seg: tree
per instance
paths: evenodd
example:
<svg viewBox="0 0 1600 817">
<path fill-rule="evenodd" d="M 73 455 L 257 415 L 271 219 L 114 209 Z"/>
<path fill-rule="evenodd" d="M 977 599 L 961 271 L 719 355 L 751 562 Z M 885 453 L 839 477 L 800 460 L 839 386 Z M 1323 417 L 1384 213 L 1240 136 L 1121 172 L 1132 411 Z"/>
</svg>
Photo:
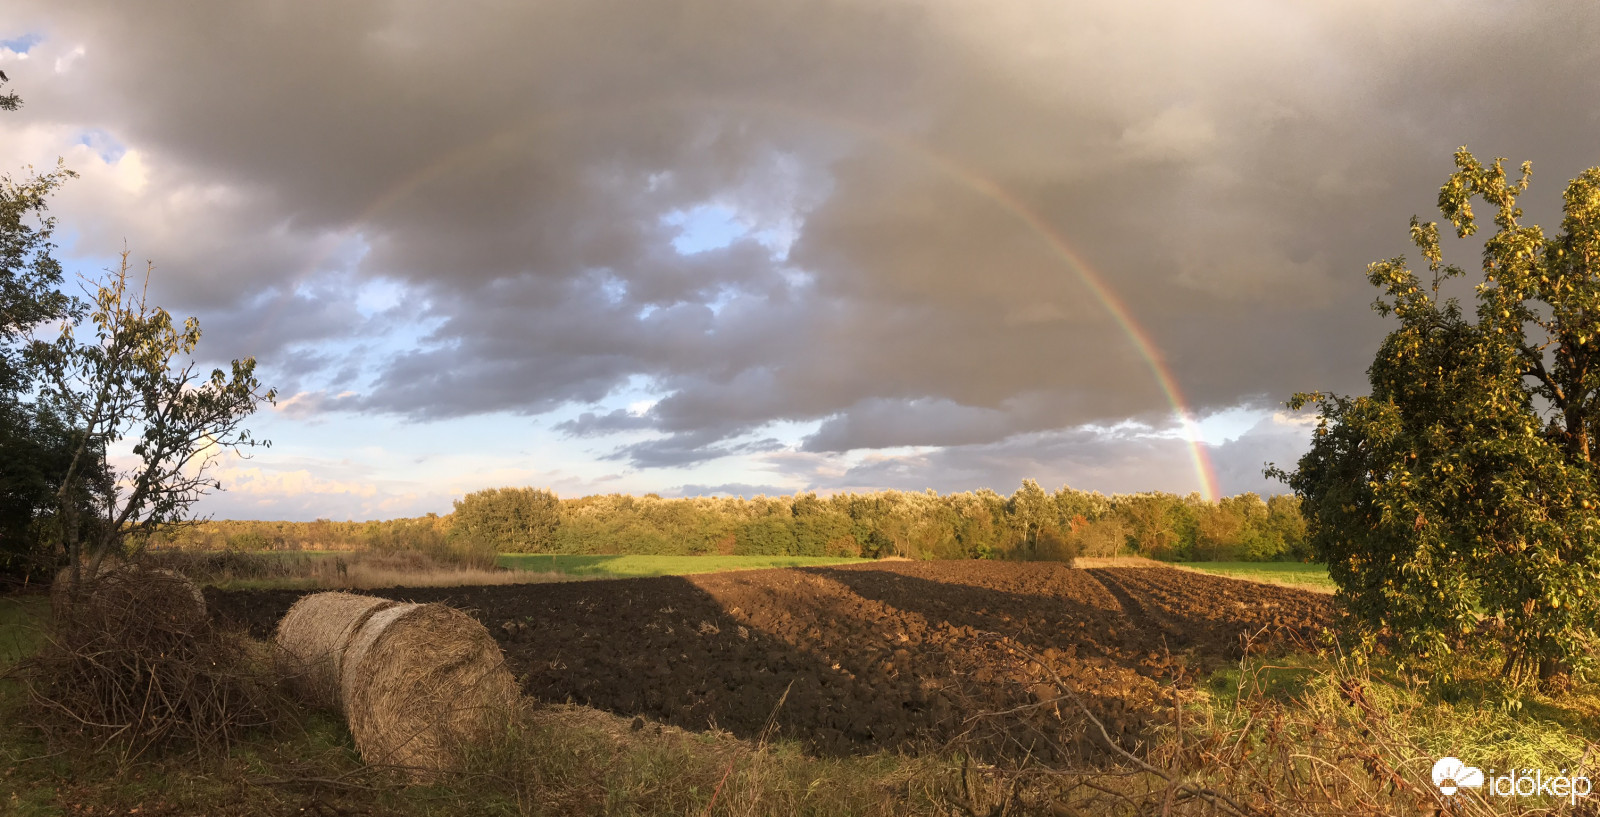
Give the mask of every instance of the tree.
<svg viewBox="0 0 1600 817">
<path fill-rule="evenodd" d="M 1324 560 L 1366 642 L 1388 633 L 1422 660 L 1459 649 L 1483 611 L 1500 626 L 1486 629 L 1503 652 L 1505 672 L 1515 678 L 1544 677 L 1591 660 L 1600 583 L 1600 504 L 1594 456 L 1600 421 L 1600 167 L 1586 171 L 1567 186 L 1561 233 L 1548 239 L 1539 227 L 1521 225 L 1517 198 L 1527 188 L 1532 168 L 1525 163 L 1518 181 L 1509 181 L 1501 159 L 1484 166 L 1463 147 L 1439 196 L 1439 208 L 1461 239 L 1477 232 L 1471 201 L 1478 198 L 1495 208 L 1496 233 L 1484 242 L 1474 317 L 1442 290 L 1465 271 L 1444 263 L 1437 223 L 1411 221 L 1411 238 L 1428 264 L 1431 281 L 1424 284 L 1401 257 L 1371 264 L 1366 277 L 1381 292 L 1373 308 L 1396 321 L 1369 370 L 1371 396 L 1349 397 L 1319 393 L 1295 394 L 1290 408 L 1315 404 L 1321 416 L 1311 447 L 1292 476 L 1278 471 L 1300 497 L 1312 548 Z"/>
<path fill-rule="evenodd" d="M 14 111 L 19 110 L 22 106 L 22 100 L 14 91 L 0 96 L 0 110 L 9 111 Z M 3 72 L 0 72 L 0 85 L 10 80 L 5 76 Z"/>
<path fill-rule="evenodd" d="M 1008 507 L 1021 552 L 1017 554 L 1023 558 L 1034 558 L 1040 531 L 1054 523 L 1054 509 L 1049 496 L 1034 479 L 1024 479 L 1020 487 L 1009 500 Z"/>
<path fill-rule="evenodd" d="M 1126 525 L 1128 542 L 1139 554 L 1153 558 L 1171 560 L 1191 556 L 1195 530 L 1193 510 L 1180 497 L 1158 493 L 1142 493 L 1116 497 L 1115 513 Z"/>
<path fill-rule="evenodd" d="M 269 443 L 253 438 L 242 423 L 264 401 L 271 403 L 276 395 L 256 380 L 254 358 L 232 361 L 230 372 L 218 368 L 203 376 L 191 358 L 202 333 L 194 317 L 177 327 L 167 311 L 150 304 L 146 298 L 150 269 L 140 283 L 131 279 L 126 250 L 119 267 L 95 287 L 92 312 L 94 342 L 80 342 L 74 323 L 68 321 L 53 344 L 36 344 L 32 351 L 46 375 L 40 399 L 72 432 L 71 454 L 55 495 L 56 536 L 76 572 L 84 556 L 91 558 L 90 576 L 108 554 L 135 555 L 158 529 L 182 520 L 201 494 L 222 487 L 209 472 L 222 455 Z M 114 464 L 110 456 L 124 440 L 131 445 L 129 465 Z"/>
<path fill-rule="evenodd" d="M 61 184 L 77 175 L 61 166 L 45 175 L 30 175 L 20 181 L 0 175 L 0 574 L 22 574 L 46 559 L 38 552 L 35 525 L 42 510 L 52 504 L 71 447 L 70 434 L 60 418 L 32 396 L 41 373 L 25 353 L 35 327 L 72 318 L 81 307 L 59 291 L 63 271 L 52 254 L 55 220 L 46 215 L 48 198 Z"/>
<path fill-rule="evenodd" d="M 1278 494 L 1267 499 L 1268 514 L 1265 526 L 1271 537 L 1281 544 L 1277 557 L 1304 562 L 1314 558 L 1306 539 L 1306 523 L 1301 511 L 1299 498 L 1292 494 Z"/>
<path fill-rule="evenodd" d="M 555 532 L 560 523 L 561 504 L 559 498 L 549 490 L 530 488 L 498 488 L 471 493 L 454 503 L 453 530 L 492 545 L 500 552 L 551 553 L 555 547 Z"/>
</svg>

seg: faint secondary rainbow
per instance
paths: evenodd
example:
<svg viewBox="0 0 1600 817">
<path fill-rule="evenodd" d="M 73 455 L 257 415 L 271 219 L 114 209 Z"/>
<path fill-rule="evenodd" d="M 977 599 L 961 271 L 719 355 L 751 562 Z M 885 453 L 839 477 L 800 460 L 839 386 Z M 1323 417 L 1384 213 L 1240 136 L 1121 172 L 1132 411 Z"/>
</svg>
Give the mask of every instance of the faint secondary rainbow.
<svg viewBox="0 0 1600 817">
<path fill-rule="evenodd" d="M 812 122 L 856 134 L 916 158 L 1013 215 L 1048 247 L 1077 277 L 1112 318 L 1140 356 L 1183 428 L 1201 495 L 1210 502 L 1220 497 L 1215 471 L 1205 443 L 1175 377 L 1153 339 L 1097 271 L 1042 216 L 997 181 L 939 151 L 910 137 L 870 124 L 819 111 L 763 101 L 717 98 L 663 98 L 641 103 L 570 108 L 532 119 L 447 153 L 388 188 L 355 218 L 343 235 L 352 236 L 384 209 L 416 192 L 419 188 L 464 166 L 480 162 L 501 151 L 519 145 L 526 135 L 564 122 L 604 115 L 633 114 L 648 108 L 676 109 L 687 107 L 757 111 Z M 295 281 L 296 286 L 313 274 L 333 251 L 318 254 Z M 270 311 L 263 325 L 272 322 L 280 306 Z"/>
</svg>

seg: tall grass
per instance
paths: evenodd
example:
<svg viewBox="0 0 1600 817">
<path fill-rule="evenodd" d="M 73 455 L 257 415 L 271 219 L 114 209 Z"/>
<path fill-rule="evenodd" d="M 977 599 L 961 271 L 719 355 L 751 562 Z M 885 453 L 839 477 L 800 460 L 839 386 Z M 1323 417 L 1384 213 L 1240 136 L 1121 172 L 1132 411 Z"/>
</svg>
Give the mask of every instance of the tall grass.
<svg viewBox="0 0 1600 817">
<path fill-rule="evenodd" d="M 732 570 L 836 565 L 871 561 L 858 558 L 836 557 L 717 555 L 688 556 L 650 555 L 507 554 L 502 554 L 498 561 L 502 566 L 521 571 L 540 571 L 586 577 L 613 578 L 681 575 Z"/>
<path fill-rule="evenodd" d="M 278 552 L 258 553 L 151 550 L 143 556 L 151 566 L 175 570 L 202 584 L 231 589 L 370 589 L 401 586 L 455 586 L 530 583 L 561 580 L 564 576 L 549 573 L 511 570 L 481 567 L 482 558 L 442 561 L 422 551 L 312 553 Z"/>
</svg>

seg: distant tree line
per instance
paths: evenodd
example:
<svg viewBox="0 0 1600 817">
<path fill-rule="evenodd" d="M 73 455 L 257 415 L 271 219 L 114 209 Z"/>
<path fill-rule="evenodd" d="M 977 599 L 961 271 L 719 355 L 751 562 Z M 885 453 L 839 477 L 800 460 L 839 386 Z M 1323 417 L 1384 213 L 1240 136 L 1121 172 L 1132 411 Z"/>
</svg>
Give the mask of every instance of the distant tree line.
<svg viewBox="0 0 1600 817">
<path fill-rule="evenodd" d="M 1297 497 L 1286 495 L 1263 499 L 1252 492 L 1211 502 L 1194 495 L 1150 493 L 1108 496 L 1064 487 L 1050 494 L 1030 479 L 1009 497 L 987 490 L 941 495 L 932 491 L 738 498 L 597 495 L 568 499 L 539 488 L 497 488 L 474 492 L 455 502 L 453 514 L 378 522 L 203 522 L 169 532 L 161 544 L 202 549 L 428 549 L 450 547 L 490 547 L 500 552 L 574 554 L 889 556 L 929 559 L 1060 559 L 1072 556 L 1140 555 L 1163 560 L 1309 560 L 1311 555 Z"/>
</svg>

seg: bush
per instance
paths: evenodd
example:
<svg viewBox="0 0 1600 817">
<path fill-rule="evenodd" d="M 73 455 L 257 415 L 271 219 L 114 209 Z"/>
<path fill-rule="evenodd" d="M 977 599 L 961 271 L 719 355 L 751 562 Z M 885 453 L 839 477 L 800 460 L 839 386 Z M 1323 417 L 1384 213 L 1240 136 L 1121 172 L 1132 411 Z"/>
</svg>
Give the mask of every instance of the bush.
<svg viewBox="0 0 1600 817">
<path fill-rule="evenodd" d="M 238 551 L 264 551 L 272 549 L 272 542 L 265 536 L 257 531 L 246 531 L 228 537 L 227 542 L 228 549 Z"/>
<path fill-rule="evenodd" d="M 1080 554 L 1078 540 L 1064 536 L 1053 526 L 1047 526 L 1038 533 L 1035 543 L 1035 556 L 1040 560 L 1064 562 L 1071 565 Z"/>
</svg>

